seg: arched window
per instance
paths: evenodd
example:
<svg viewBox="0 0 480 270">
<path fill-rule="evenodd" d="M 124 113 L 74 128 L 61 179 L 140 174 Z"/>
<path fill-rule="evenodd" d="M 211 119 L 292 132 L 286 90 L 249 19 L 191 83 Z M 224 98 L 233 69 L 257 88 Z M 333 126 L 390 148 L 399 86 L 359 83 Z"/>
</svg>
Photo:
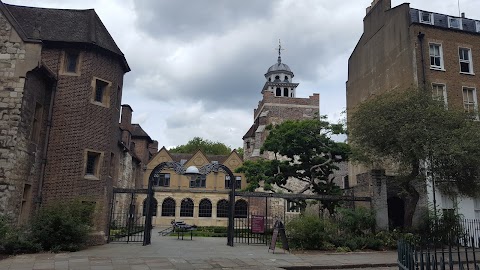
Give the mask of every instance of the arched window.
<svg viewBox="0 0 480 270">
<path fill-rule="evenodd" d="M 285 81 L 287 81 L 288 83 L 289 77 L 287 76 L 285 76 Z"/>
<path fill-rule="evenodd" d="M 156 199 L 155 198 L 151 198 L 153 199 L 152 205 L 151 208 L 152 206 L 151 212 L 152 210 L 152 216 L 156 216 L 157 215 L 158 203 Z M 143 202 L 143 216 L 146 216 L 147 212 L 147 200 L 146 198 Z"/>
<path fill-rule="evenodd" d="M 269 76 L 268 81 L 271 82 L 271 78 Z"/>
<path fill-rule="evenodd" d="M 217 204 L 217 217 L 221 218 L 222 217 L 228 217 L 228 209 L 229 211 L 228 205 L 228 201 L 224 199 L 220 200 L 219 200 Z"/>
<path fill-rule="evenodd" d="M 162 206 L 162 211 L 161 216 L 170 216 L 174 217 L 175 215 L 175 209 L 176 205 L 175 200 L 174 200 L 171 198 L 167 198 L 163 201 Z"/>
<path fill-rule="evenodd" d="M 212 215 L 212 204 L 209 199 L 202 199 L 199 204 L 199 217 L 211 217 Z"/>
<path fill-rule="evenodd" d="M 276 96 L 281 96 L 281 88 L 276 88 Z"/>
<path fill-rule="evenodd" d="M 246 201 L 241 199 L 237 201 L 236 200 L 235 207 L 235 217 L 240 218 L 246 218 L 248 213 L 248 205 Z"/>
<path fill-rule="evenodd" d="M 283 96 L 288 97 L 289 96 L 288 93 L 289 89 L 288 88 L 284 88 L 284 91 Z"/>
<path fill-rule="evenodd" d="M 189 198 L 184 198 L 181 203 L 180 214 L 181 217 L 193 217 L 194 204 L 192 200 Z"/>
<path fill-rule="evenodd" d="M 280 76 L 276 75 L 278 76 L 275 76 L 275 80 L 280 80 Z"/>
</svg>

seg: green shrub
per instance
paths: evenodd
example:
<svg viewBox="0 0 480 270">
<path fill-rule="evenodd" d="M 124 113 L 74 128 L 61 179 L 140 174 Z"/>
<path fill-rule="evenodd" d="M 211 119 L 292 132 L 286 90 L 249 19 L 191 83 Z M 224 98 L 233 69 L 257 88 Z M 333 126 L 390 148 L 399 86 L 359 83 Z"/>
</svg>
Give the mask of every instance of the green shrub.
<svg viewBox="0 0 480 270">
<path fill-rule="evenodd" d="M 336 228 L 329 220 L 320 218 L 317 216 L 305 214 L 289 221 L 286 225 L 286 231 L 290 246 L 295 249 L 331 249 L 335 247 L 331 244 Z"/>
<path fill-rule="evenodd" d="M 86 244 L 92 223 L 93 205 L 87 204 L 83 204 L 78 201 L 68 203 L 54 204 L 42 208 L 32 221 L 31 226 L 31 233 L 34 240 L 41 245 L 44 250 L 55 251 L 65 250 L 66 251 L 75 251 L 80 249 Z"/>
<path fill-rule="evenodd" d="M 340 209 L 338 211 L 340 215 L 338 222 L 339 227 L 343 229 L 347 234 L 360 235 L 364 234 L 372 229 L 375 225 L 375 216 L 374 212 L 368 209 L 361 207 L 353 209 L 346 208 Z"/>
<path fill-rule="evenodd" d="M 9 228 L 3 239 L 2 243 L 3 247 L 3 251 L 5 254 L 9 254 L 13 255 L 27 253 L 35 253 L 41 251 L 42 249 L 40 244 L 35 242 L 32 238 L 29 231 L 24 228 L 13 229 Z"/>
</svg>

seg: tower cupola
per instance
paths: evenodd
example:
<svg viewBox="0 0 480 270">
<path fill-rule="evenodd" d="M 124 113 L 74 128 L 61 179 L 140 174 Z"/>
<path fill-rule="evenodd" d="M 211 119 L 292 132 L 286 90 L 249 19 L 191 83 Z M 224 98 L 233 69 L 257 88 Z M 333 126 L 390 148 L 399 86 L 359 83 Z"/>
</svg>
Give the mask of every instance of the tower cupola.
<svg viewBox="0 0 480 270">
<path fill-rule="evenodd" d="M 279 39 L 278 54 L 278 58 L 276 63 L 269 67 L 266 74 L 264 75 L 267 80 L 263 89 L 262 93 L 265 91 L 269 91 L 273 92 L 275 96 L 282 97 L 295 97 L 295 90 L 299 83 L 293 83 L 292 81 L 294 74 L 288 65 L 282 62 L 281 55 L 282 47 Z"/>
</svg>

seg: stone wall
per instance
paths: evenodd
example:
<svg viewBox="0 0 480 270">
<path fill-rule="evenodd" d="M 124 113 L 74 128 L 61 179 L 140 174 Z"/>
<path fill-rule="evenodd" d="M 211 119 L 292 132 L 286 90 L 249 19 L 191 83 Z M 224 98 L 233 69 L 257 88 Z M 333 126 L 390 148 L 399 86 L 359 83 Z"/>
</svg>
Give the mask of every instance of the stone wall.
<svg viewBox="0 0 480 270">
<path fill-rule="evenodd" d="M 21 118 L 29 116 L 21 111 L 28 105 L 28 100 L 24 99 L 25 91 L 25 80 L 27 71 L 35 68 L 39 61 L 38 54 L 39 46 L 35 45 L 29 46 L 22 41 L 17 33 L 12 27 L 3 14 L 0 14 L 0 214 L 5 214 L 13 218 L 14 222 L 18 221 L 23 198 L 23 192 L 26 180 L 29 179 L 31 185 L 34 182 L 30 176 L 30 169 L 35 159 L 30 143 L 30 124 L 31 119 Z M 27 60 L 26 55 L 32 56 Z"/>
</svg>

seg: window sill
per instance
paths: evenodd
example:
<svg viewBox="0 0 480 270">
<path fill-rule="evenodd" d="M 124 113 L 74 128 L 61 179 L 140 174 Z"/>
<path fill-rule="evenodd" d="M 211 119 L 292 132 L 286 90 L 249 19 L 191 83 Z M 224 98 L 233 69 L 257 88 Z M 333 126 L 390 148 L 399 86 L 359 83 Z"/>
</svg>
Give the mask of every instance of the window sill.
<svg viewBox="0 0 480 270">
<path fill-rule="evenodd" d="M 430 66 L 430 69 L 432 70 L 441 71 L 445 71 L 443 72 L 447 71 L 442 67 L 436 67 Z"/>
<path fill-rule="evenodd" d="M 434 25 L 434 23 L 432 22 L 424 21 L 420 21 L 420 23 L 430 25 Z"/>
<path fill-rule="evenodd" d="M 94 175 L 84 175 L 84 179 L 87 180 L 100 180 L 99 178 Z"/>
<path fill-rule="evenodd" d="M 73 73 L 74 72 L 61 72 L 60 75 L 65 76 L 72 76 L 77 77 L 81 76 L 81 73 L 77 72 Z"/>
<path fill-rule="evenodd" d="M 91 103 L 95 105 L 107 108 L 109 108 L 109 106 L 107 104 L 95 101 L 92 100 Z"/>
<path fill-rule="evenodd" d="M 472 72 L 473 73 L 465 72 L 460 72 L 460 74 L 469 75 L 473 76 L 476 74 Z"/>
</svg>

